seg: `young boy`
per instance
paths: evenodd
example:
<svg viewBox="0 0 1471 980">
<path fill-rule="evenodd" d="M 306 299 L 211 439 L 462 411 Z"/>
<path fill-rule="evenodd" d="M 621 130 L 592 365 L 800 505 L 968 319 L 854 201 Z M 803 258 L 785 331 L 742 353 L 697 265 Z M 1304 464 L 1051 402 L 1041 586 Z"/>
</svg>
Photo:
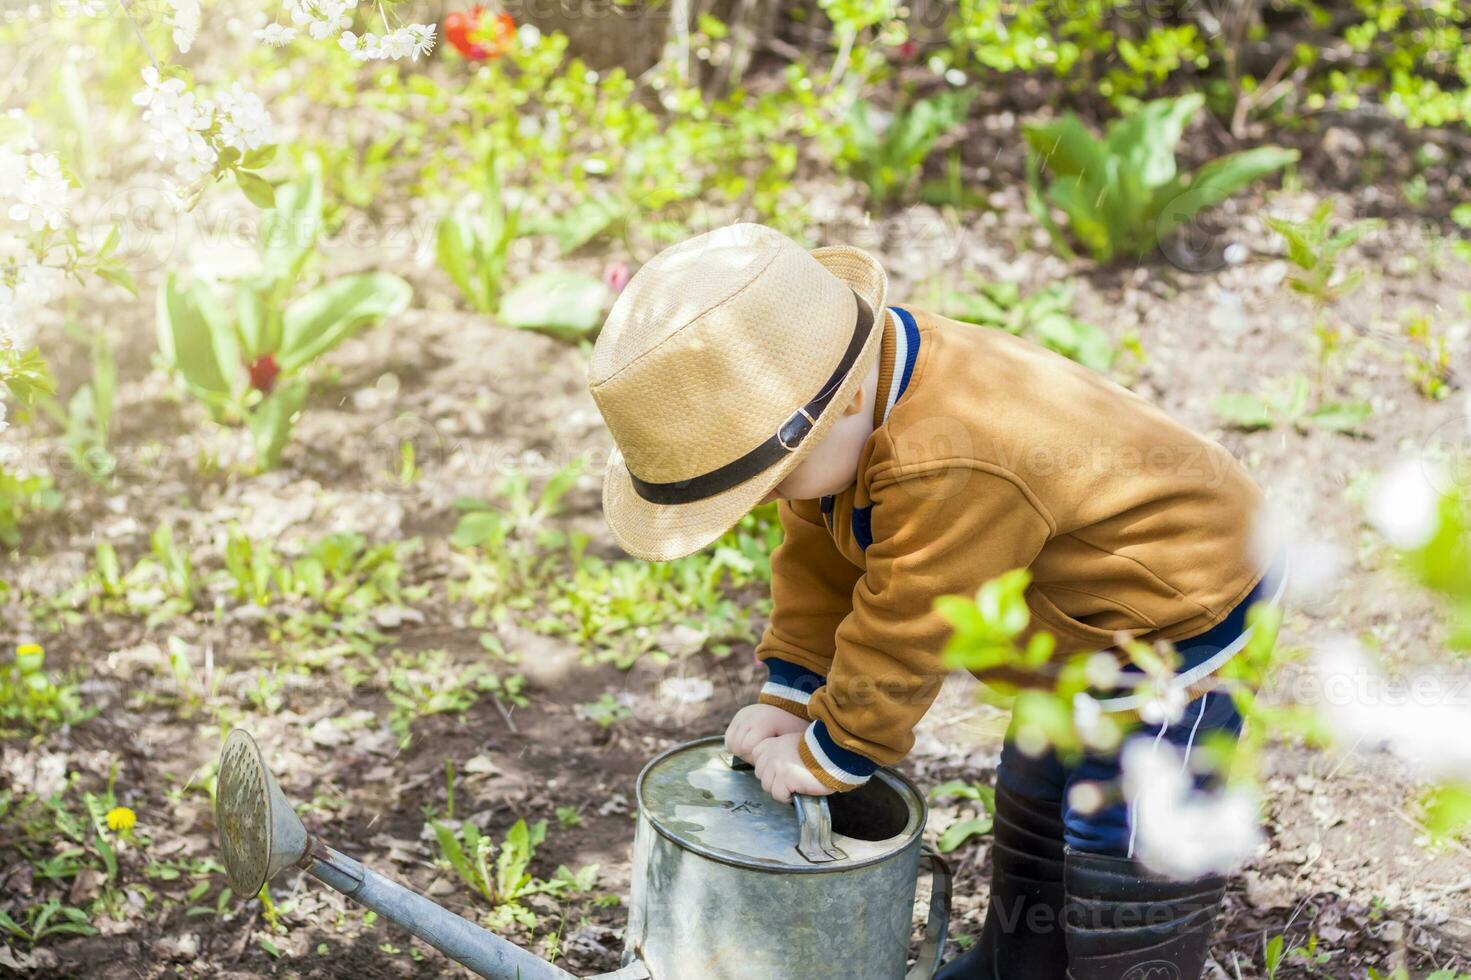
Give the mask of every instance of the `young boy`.
<svg viewBox="0 0 1471 980">
<path fill-rule="evenodd" d="M 1208 694 L 1185 706 L 1186 696 L 1240 644 L 1246 608 L 1261 593 L 1262 572 L 1248 558 L 1248 537 L 1260 494 L 1233 457 L 1119 386 L 1021 338 L 886 303 L 886 275 L 876 259 L 850 246 L 807 251 L 763 225 L 735 225 L 669 247 L 640 270 L 616 302 L 592 355 L 589 385 L 620 452 L 607 472 L 603 503 L 614 536 L 629 553 L 653 561 L 684 556 L 709 544 L 757 504 L 776 498 L 786 538 L 773 556 L 771 619 L 756 652 L 770 672 L 758 703 L 740 710 L 725 733 L 729 750 L 754 763 L 761 783 L 778 800 L 852 790 L 911 750 L 914 728 L 940 690 L 946 625 L 931 608 L 940 595 L 971 595 L 986 581 L 1012 568 L 1029 568 L 1031 629 L 1052 632 L 1061 654 L 1113 649 L 1120 635 L 1174 643 L 1182 655 L 1178 711 L 1146 732 L 1189 751 L 1207 732 L 1237 733 L 1241 721 L 1226 695 Z M 1195 980 L 1201 972 L 1226 883 L 1219 876 L 1183 883 L 1155 879 L 1135 862 L 1126 805 L 1076 806 L 1072 785 L 1117 781 L 1118 759 L 1092 756 L 1068 765 L 1049 752 L 1029 756 L 1008 739 L 999 770 L 990 909 L 980 942 L 939 976 L 1015 980 Z M 1098 693 L 1110 710 L 1137 707 L 1124 691 Z M 1013 673 L 983 678 L 1018 685 L 1038 680 Z"/>
</svg>

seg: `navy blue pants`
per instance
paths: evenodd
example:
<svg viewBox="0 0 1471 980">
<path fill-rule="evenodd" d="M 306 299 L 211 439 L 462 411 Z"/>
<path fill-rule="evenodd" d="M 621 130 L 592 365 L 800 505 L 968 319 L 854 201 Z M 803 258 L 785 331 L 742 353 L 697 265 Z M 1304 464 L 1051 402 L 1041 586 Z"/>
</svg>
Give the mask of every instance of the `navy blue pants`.
<svg viewBox="0 0 1471 980">
<path fill-rule="evenodd" d="M 1088 754 L 1067 764 L 1051 751 L 1037 758 L 1024 754 L 1009 736 L 1003 748 L 997 781 L 1015 793 L 1058 804 L 1063 817 L 1065 844 L 1077 851 L 1116 857 L 1132 857 L 1128 805 L 1122 800 L 1089 812 L 1078 811 L 1069 803 L 1071 787 L 1079 783 L 1098 783 L 1117 788 L 1121 783 L 1120 754 Z M 1212 733 L 1224 733 L 1233 738 L 1239 737 L 1243 721 L 1228 693 L 1210 692 L 1188 705 L 1180 721 L 1161 727 L 1146 727 L 1125 738 L 1147 737 L 1169 743 L 1187 754 Z M 1253 604 L 1268 597 L 1266 584 L 1260 585 L 1219 624 L 1202 635 L 1175 643 L 1181 659 L 1180 674 L 1205 663 L 1238 638 L 1246 628 L 1246 613 Z"/>
</svg>

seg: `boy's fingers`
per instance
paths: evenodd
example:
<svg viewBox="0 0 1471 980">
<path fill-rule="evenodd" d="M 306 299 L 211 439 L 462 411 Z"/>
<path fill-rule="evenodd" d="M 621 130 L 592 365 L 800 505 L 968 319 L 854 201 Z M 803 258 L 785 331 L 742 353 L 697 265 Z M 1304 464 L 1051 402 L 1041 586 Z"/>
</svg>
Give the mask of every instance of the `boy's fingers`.
<svg viewBox="0 0 1471 980">
<path fill-rule="evenodd" d="M 737 755 L 744 755 L 742 750 L 745 746 L 744 734 L 746 729 L 746 724 L 738 718 L 731 723 L 726 732 L 725 742 L 727 750 Z"/>
</svg>

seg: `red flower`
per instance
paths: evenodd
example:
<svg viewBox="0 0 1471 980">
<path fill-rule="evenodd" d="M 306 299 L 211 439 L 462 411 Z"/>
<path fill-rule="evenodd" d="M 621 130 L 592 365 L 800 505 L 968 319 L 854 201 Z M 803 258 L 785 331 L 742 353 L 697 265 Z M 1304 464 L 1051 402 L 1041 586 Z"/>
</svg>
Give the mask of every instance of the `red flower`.
<svg viewBox="0 0 1471 980">
<path fill-rule="evenodd" d="M 280 370 L 273 354 L 265 354 L 251 362 L 247 366 L 251 387 L 264 393 L 269 394 L 273 389 Z"/>
<path fill-rule="evenodd" d="M 466 11 L 456 11 L 446 16 L 443 27 L 443 35 L 456 50 L 466 59 L 475 61 L 498 58 L 508 50 L 515 35 L 516 23 L 509 13 L 501 12 L 487 22 L 485 7 L 477 5 Z"/>
<path fill-rule="evenodd" d="M 911 39 L 907 39 L 898 46 L 899 56 L 904 60 L 910 60 L 914 58 L 917 53 L 918 49 L 916 42 Z"/>
</svg>

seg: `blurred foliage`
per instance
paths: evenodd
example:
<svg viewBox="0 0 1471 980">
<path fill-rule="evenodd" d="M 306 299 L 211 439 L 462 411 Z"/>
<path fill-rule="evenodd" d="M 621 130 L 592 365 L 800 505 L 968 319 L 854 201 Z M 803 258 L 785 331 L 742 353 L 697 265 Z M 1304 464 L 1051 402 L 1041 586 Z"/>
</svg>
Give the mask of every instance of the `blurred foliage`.
<svg viewBox="0 0 1471 980">
<path fill-rule="evenodd" d="M 1221 115 L 1232 116 L 1239 102 L 1283 116 L 1355 108 L 1365 102 L 1377 103 L 1411 126 L 1441 126 L 1471 121 L 1471 8 L 1458 0 L 1257 0 L 1224 6 L 1170 0 L 1144 5 L 1131 0 L 960 0 L 947 27 L 945 63 L 994 71 L 1046 74 L 1062 78 L 1077 92 L 1095 92 L 1119 104 L 1179 87 L 1205 87 Z"/>
</svg>

